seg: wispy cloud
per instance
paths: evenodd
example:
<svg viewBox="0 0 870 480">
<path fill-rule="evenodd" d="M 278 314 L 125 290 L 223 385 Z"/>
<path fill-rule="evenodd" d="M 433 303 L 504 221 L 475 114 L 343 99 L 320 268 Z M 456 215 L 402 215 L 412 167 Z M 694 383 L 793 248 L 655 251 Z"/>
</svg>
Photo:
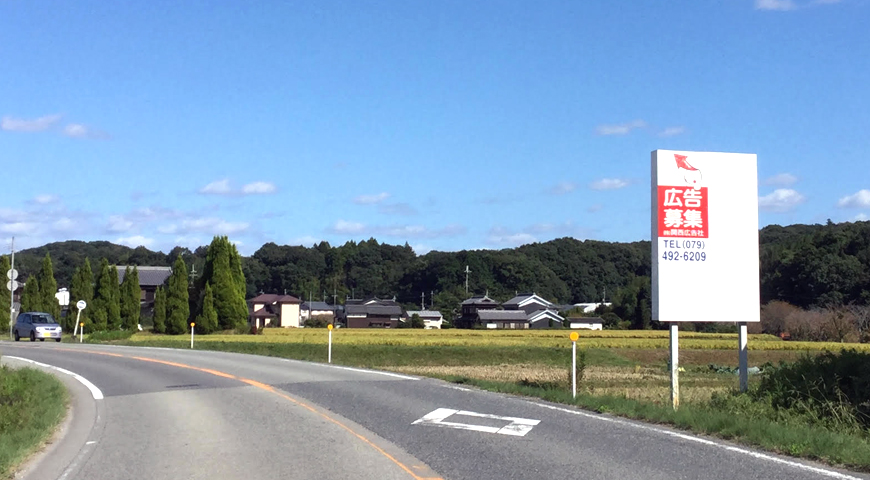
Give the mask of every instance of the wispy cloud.
<svg viewBox="0 0 870 480">
<path fill-rule="evenodd" d="M 547 192 L 553 195 L 563 195 L 575 191 L 577 188 L 577 184 L 573 182 L 563 181 L 554 185 L 547 189 Z"/>
<path fill-rule="evenodd" d="M 466 233 L 467 229 L 463 226 L 459 225 L 450 225 L 439 228 L 433 228 L 421 225 L 368 225 L 358 222 L 338 220 L 326 230 L 329 234 L 346 235 L 379 236 L 409 239 L 427 239 L 456 236 Z"/>
<path fill-rule="evenodd" d="M 417 211 L 412 206 L 406 203 L 400 202 L 398 203 L 382 203 L 377 206 L 378 212 L 388 215 L 394 215 L 409 216 L 416 215 Z"/>
<path fill-rule="evenodd" d="M 521 245 L 543 241 L 554 238 L 565 237 L 571 237 L 581 239 L 589 238 L 592 234 L 592 230 L 579 226 L 572 221 L 557 223 L 551 223 L 543 222 L 530 225 L 518 230 L 498 226 L 491 228 L 487 235 L 485 242 L 490 245 L 501 247 L 516 247 Z"/>
<path fill-rule="evenodd" d="M 220 179 L 212 182 L 206 185 L 199 190 L 199 194 L 210 195 L 256 195 L 271 194 L 277 192 L 277 187 L 272 182 L 258 181 L 246 184 L 241 189 L 237 190 L 231 185 L 230 179 Z"/>
<path fill-rule="evenodd" d="M 49 194 L 41 194 L 33 198 L 32 202 L 39 205 L 45 205 L 59 202 L 59 198 L 57 195 Z"/>
<path fill-rule="evenodd" d="M 40 132 L 48 130 L 56 124 L 63 116 L 59 114 L 43 116 L 35 119 L 26 119 L 16 118 L 9 116 L 4 116 L 0 122 L 0 130 L 15 132 Z"/>
<path fill-rule="evenodd" d="M 242 194 L 248 195 L 261 194 L 270 194 L 275 192 L 277 188 L 273 183 L 262 181 L 258 181 L 247 184 L 242 187 Z"/>
<path fill-rule="evenodd" d="M 86 139 L 108 139 L 109 135 L 104 132 L 88 127 L 82 124 L 76 124 L 72 123 L 65 126 L 63 130 L 64 135 L 71 138 Z"/>
<path fill-rule="evenodd" d="M 125 232 L 129 231 L 133 228 L 134 224 L 132 221 L 121 215 L 113 215 L 108 218 L 107 230 L 111 232 Z"/>
<path fill-rule="evenodd" d="M 870 208 L 870 190 L 866 189 L 862 189 L 854 194 L 844 197 L 839 200 L 837 205 L 842 208 Z"/>
<path fill-rule="evenodd" d="M 327 229 L 328 233 L 339 234 L 348 234 L 353 235 L 362 233 L 366 230 L 366 226 L 362 223 L 343 220 L 339 219 L 332 226 Z"/>
<path fill-rule="evenodd" d="M 538 238 L 531 234 L 522 232 L 512 232 L 500 227 L 496 227 L 491 229 L 486 238 L 486 243 L 495 246 L 510 248 L 526 244 L 534 243 L 538 242 Z"/>
<path fill-rule="evenodd" d="M 755 0 L 755 10 L 781 11 L 790 11 L 796 9 L 797 5 L 791 0 Z"/>
<path fill-rule="evenodd" d="M 360 205 L 373 205 L 378 204 L 384 201 L 390 197 L 390 194 L 386 192 L 381 192 L 383 193 L 373 194 L 359 195 L 353 199 L 353 203 Z"/>
<path fill-rule="evenodd" d="M 598 135 L 606 136 L 611 135 L 626 135 L 635 129 L 647 127 L 647 123 L 642 120 L 635 120 L 630 122 L 621 124 L 599 125 L 595 130 Z"/>
<path fill-rule="evenodd" d="M 594 190 L 609 190 L 620 189 L 625 187 L 629 185 L 629 182 L 627 180 L 616 178 L 606 178 L 598 180 L 591 183 L 589 187 Z"/>
<path fill-rule="evenodd" d="M 137 247 L 142 246 L 149 248 L 155 243 L 155 239 L 145 237 L 141 235 L 133 235 L 135 236 L 124 237 L 120 237 L 115 240 L 115 244 L 116 243 L 127 246 L 133 248 Z"/>
<path fill-rule="evenodd" d="M 870 220 L 870 216 L 866 215 L 868 214 L 861 213 L 859 214 L 858 214 L 854 217 L 854 221 L 866 221 Z"/>
<path fill-rule="evenodd" d="M 805 197 L 798 192 L 792 189 L 783 189 L 775 189 L 773 192 L 767 195 L 759 197 L 758 204 L 760 209 L 776 212 L 786 212 L 791 210 L 805 201 Z"/>
<path fill-rule="evenodd" d="M 799 181 L 797 177 L 789 173 L 781 173 L 768 178 L 764 182 L 764 184 L 772 186 L 778 186 L 787 187 L 793 185 Z"/>
<path fill-rule="evenodd" d="M 287 245 L 293 245 L 306 246 L 306 247 L 318 244 L 322 241 L 320 238 L 308 235 L 298 237 L 289 241 Z"/>
<path fill-rule="evenodd" d="M 0 224 L 0 232 L 15 235 L 32 235 L 38 230 L 39 224 L 32 222 L 14 222 L 8 223 Z"/>
<path fill-rule="evenodd" d="M 670 137 L 679 135 L 685 133 L 686 129 L 682 126 L 675 126 L 671 127 L 667 127 L 658 134 L 659 137 Z"/>
</svg>

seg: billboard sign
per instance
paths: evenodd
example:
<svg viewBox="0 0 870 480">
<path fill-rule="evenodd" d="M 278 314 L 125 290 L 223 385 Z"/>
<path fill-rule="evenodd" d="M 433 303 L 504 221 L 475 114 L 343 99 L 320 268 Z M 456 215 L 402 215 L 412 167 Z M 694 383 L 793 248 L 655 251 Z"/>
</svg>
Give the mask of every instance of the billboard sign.
<svg viewBox="0 0 870 480">
<path fill-rule="evenodd" d="M 652 319 L 663 322 L 760 322 L 757 167 L 756 155 L 725 153 L 657 150 L 652 152 L 652 222 L 651 226 L 652 254 Z"/>
</svg>

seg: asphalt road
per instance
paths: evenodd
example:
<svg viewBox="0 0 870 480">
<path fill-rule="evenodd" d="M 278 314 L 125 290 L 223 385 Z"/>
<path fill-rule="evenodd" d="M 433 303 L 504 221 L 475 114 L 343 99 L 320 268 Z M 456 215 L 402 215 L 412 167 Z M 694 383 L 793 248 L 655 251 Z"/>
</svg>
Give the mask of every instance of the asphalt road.
<svg viewBox="0 0 870 480">
<path fill-rule="evenodd" d="M 571 479 L 772 479 L 793 480 L 825 478 L 866 479 L 870 476 L 838 470 L 662 428 L 542 402 L 464 388 L 436 380 L 265 357 L 217 352 L 68 344 L 2 342 L 3 363 L 26 365 L 19 357 L 66 370 L 50 370 L 64 380 L 74 394 L 73 415 L 47 453 L 26 468 L 25 479 L 288 479 Z"/>
</svg>

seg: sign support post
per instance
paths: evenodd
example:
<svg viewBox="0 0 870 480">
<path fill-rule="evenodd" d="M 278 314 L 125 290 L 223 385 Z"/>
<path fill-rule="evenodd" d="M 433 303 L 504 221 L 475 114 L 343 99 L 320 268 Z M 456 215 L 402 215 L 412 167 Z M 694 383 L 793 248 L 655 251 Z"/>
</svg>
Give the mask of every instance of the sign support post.
<svg viewBox="0 0 870 480">
<path fill-rule="evenodd" d="M 739 360 L 739 388 L 740 392 L 746 392 L 748 389 L 748 350 L 747 346 L 748 340 L 748 330 L 746 322 L 739 322 L 738 327 L 739 331 L 738 336 Z"/>
<path fill-rule="evenodd" d="M 14 313 L 15 309 L 14 304 L 14 293 L 17 288 L 16 280 L 17 274 L 14 263 L 15 259 L 14 241 L 14 237 L 11 238 L 11 265 L 10 270 L 7 275 L 8 275 L 10 283 L 10 313 L 9 311 L 10 318 L 9 329 L 10 339 L 13 339 L 13 327 L 15 322 Z"/>
<path fill-rule="evenodd" d="M 327 327 L 328 331 L 328 363 L 331 364 L 332 350 L 332 335 L 333 325 L 329 323 Z"/>
<path fill-rule="evenodd" d="M 580 335 L 576 332 L 571 332 L 570 337 L 572 344 L 572 397 L 576 398 L 577 369 L 576 360 L 577 357 L 576 352 L 576 343 Z"/>
<path fill-rule="evenodd" d="M 673 409 L 676 410 L 679 408 L 680 399 L 679 386 L 679 361 L 678 332 L 678 323 L 671 323 L 670 328 L 669 342 L 670 358 L 671 397 Z"/>
</svg>

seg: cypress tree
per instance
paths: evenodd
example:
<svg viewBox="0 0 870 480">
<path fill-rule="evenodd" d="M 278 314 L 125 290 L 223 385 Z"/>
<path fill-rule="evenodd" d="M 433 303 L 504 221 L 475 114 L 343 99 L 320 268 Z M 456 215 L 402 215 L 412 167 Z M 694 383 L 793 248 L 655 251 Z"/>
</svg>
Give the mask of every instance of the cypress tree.
<svg viewBox="0 0 870 480">
<path fill-rule="evenodd" d="M 11 309 L 11 299 L 9 289 L 0 289 L 0 325 L 5 325 L 9 316 Z M 10 271 L 10 262 L 8 257 L 4 255 L 0 255 L 0 274 L 5 279 L 6 272 Z"/>
<path fill-rule="evenodd" d="M 135 265 L 130 273 L 129 277 L 124 277 L 130 279 L 128 287 L 129 291 L 127 293 L 129 301 L 129 306 L 130 310 L 128 314 L 129 329 L 133 331 L 138 331 L 141 313 L 141 286 L 140 288 L 138 269 Z"/>
<path fill-rule="evenodd" d="M 159 286 L 155 293 L 153 312 L 153 333 L 165 333 L 166 329 L 166 293 L 163 287 Z"/>
<path fill-rule="evenodd" d="M 59 321 L 60 313 L 60 306 L 56 297 L 57 289 L 57 283 L 54 277 L 52 262 L 49 253 L 46 253 L 42 263 L 42 268 L 38 276 L 40 296 L 41 300 L 40 305 L 44 312 L 51 314 L 55 319 Z"/>
<path fill-rule="evenodd" d="M 216 331 L 218 327 L 218 317 L 217 312 L 214 306 L 214 297 L 213 292 L 209 283 L 206 283 L 202 307 L 202 313 L 197 317 L 196 324 L 197 331 L 207 334 Z"/>
<path fill-rule="evenodd" d="M 36 275 L 31 275 L 27 280 L 21 296 L 21 307 L 20 312 L 42 311 L 41 304 L 40 291 L 38 279 Z"/>
<path fill-rule="evenodd" d="M 93 322 L 92 331 L 103 331 L 107 329 L 109 314 L 109 306 L 112 301 L 112 277 L 110 271 L 110 267 L 107 259 L 103 258 L 101 261 L 100 269 L 95 280 L 95 288 L 93 302 L 93 308 L 90 315 Z"/>
<path fill-rule="evenodd" d="M 166 301 L 166 333 L 173 334 L 182 334 L 187 332 L 190 315 L 187 270 L 186 265 L 181 256 L 179 255 L 174 263 L 171 274 L 168 280 L 168 285 Z"/>
<path fill-rule="evenodd" d="M 225 236 L 215 236 L 208 248 L 206 261 L 200 281 L 203 285 L 207 283 L 211 285 L 214 297 L 214 305 L 218 318 L 219 329 L 231 329 L 246 322 L 247 314 L 247 307 L 244 296 L 245 288 L 244 276 L 241 269 L 241 261 L 237 250 Z"/>
<path fill-rule="evenodd" d="M 78 312 L 74 305 L 80 300 L 84 300 L 87 305 L 86 309 L 82 311 L 78 320 L 87 324 L 94 307 L 93 301 L 94 293 L 94 278 L 89 259 L 86 258 L 83 266 L 77 267 L 70 286 L 70 309 L 71 315 L 68 315 L 66 323 L 64 327 L 67 331 L 73 331 L 75 319 Z"/>
<path fill-rule="evenodd" d="M 118 277 L 118 269 L 114 265 L 109 268 L 110 283 L 111 288 L 110 291 L 110 300 L 107 304 L 106 308 L 107 314 L 107 330 L 118 330 L 122 324 L 120 304 L 121 300 L 120 287 L 120 283 Z"/>
</svg>

